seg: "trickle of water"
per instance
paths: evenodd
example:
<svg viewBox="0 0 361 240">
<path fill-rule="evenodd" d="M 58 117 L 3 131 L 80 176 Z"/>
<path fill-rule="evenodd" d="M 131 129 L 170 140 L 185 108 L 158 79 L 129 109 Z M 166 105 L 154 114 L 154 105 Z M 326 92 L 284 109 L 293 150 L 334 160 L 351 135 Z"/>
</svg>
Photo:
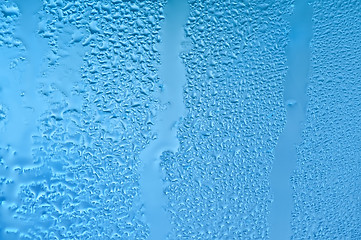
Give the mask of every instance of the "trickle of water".
<svg viewBox="0 0 361 240">
<path fill-rule="evenodd" d="M 142 163 L 141 184 L 142 194 L 145 205 L 145 212 L 150 228 L 150 239 L 158 240 L 165 239 L 170 229 L 170 220 L 164 208 L 166 204 L 163 192 L 163 187 L 162 174 L 160 168 L 160 155 L 165 151 L 169 151 L 176 152 L 179 144 L 177 137 L 177 123 L 184 114 L 185 108 L 183 101 L 183 86 L 186 81 L 185 70 L 180 58 L 181 44 L 184 40 L 183 24 L 185 24 L 188 13 L 188 7 L 186 1 L 169 0 L 165 9 L 165 21 L 162 33 L 162 42 L 160 47 L 161 59 L 160 76 L 163 83 L 162 90 L 159 94 L 162 103 L 166 106 L 165 110 L 161 111 L 157 117 L 157 120 L 153 129 L 157 135 L 157 139 L 152 142 L 141 152 L 140 157 Z"/>
<path fill-rule="evenodd" d="M 306 86 L 308 81 L 309 61 L 309 43 L 312 34 L 311 19 L 311 9 L 306 0 L 298 0 L 295 5 L 293 18 L 291 24 L 290 42 L 288 48 L 287 58 L 289 67 L 288 72 L 284 86 L 284 102 L 287 112 L 287 120 L 286 125 L 275 149 L 275 158 L 270 179 L 271 190 L 273 194 L 274 200 L 271 206 L 270 220 L 270 239 L 280 240 L 283 239 L 290 239 L 291 235 L 291 211 L 293 210 L 292 193 L 290 178 L 292 172 L 295 168 L 297 156 L 296 151 L 296 145 L 299 141 L 302 128 L 302 123 L 305 119 L 306 99 Z"/>
</svg>

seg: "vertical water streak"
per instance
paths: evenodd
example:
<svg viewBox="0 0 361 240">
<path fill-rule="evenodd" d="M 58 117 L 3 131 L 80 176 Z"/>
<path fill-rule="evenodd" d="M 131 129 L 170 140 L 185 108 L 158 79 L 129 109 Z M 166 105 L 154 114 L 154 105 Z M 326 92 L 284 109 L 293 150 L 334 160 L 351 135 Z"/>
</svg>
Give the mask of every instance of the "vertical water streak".
<svg viewBox="0 0 361 240">
<path fill-rule="evenodd" d="M 279 140 L 275 150 L 275 159 L 272 170 L 270 182 L 274 200 L 271 207 L 270 220 L 270 239 L 290 239 L 291 235 L 291 213 L 293 208 L 292 193 L 290 179 L 291 175 L 296 163 L 297 155 L 295 147 L 300 140 L 300 135 L 302 128 L 302 123 L 305 119 L 305 112 L 307 100 L 306 95 L 306 88 L 308 80 L 309 63 L 310 55 L 309 44 L 312 34 L 311 19 L 312 15 L 311 8 L 306 0 L 296 0 L 293 15 L 291 19 L 291 23 L 290 42 L 287 51 L 288 71 L 284 87 L 284 101 L 287 112 L 287 123 Z"/>
<path fill-rule="evenodd" d="M 41 0 L 34 1 L 18 0 L 1 6 L 2 10 L 7 5 L 20 20 L 13 22 L 14 32 L 12 41 L 18 41 L 17 47 L 6 48 L 0 45 L 0 63 L 1 67 L 0 80 L 0 106 L 5 106 L 7 112 L 6 117 L 6 123 L 0 131 L 0 144 L 1 178 L 12 184 L 5 184 L 1 186 L 2 195 L 0 203 L 0 239 L 13 239 L 22 230 L 31 226 L 22 219 L 16 216 L 16 214 L 10 207 L 19 205 L 19 191 L 22 184 L 26 178 L 25 174 L 19 174 L 23 168 L 31 169 L 34 165 L 32 153 L 32 135 L 37 129 L 37 120 L 43 111 L 43 105 L 37 89 L 41 75 L 41 71 L 43 64 L 44 56 L 47 49 L 47 42 L 38 35 L 37 30 L 39 21 L 37 12 L 41 9 L 42 4 Z"/>
<path fill-rule="evenodd" d="M 36 89 L 38 80 L 41 76 L 41 69 L 44 53 L 47 48 L 46 40 L 42 39 L 37 33 L 38 20 L 35 14 L 41 7 L 41 0 L 31 2 L 23 0 L 16 1 L 19 8 L 20 17 L 19 26 L 16 27 L 15 37 L 21 40 L 24 45 L 26 50 L 24 56 L 24 63 L 19 62 L 17 66 L 12 69 L 5 65 L 1 75 L 8 79 L 8 86 L 5 82 L 0 84 L 2 91 L 0 99 L 9 109 L 9 120 L 5 131 L 2 135 L 7 137 L 0 139 L 0 144 L 4 145 L 8 145 L 16 149 L 16 157 L 14 164 L 21 166 L 32 165 L 31 149 L 31 133 L 36 130 L 36 120 L 42 111 L 42 104 Z M 20 51 L 17 49 L 11 49 L 11 51 Z M 2 61 L 10 60 L 5 58 Z"/>
<path fill-rule="evenodd" d="M 160 112 L 153 129 L 157 134 L 157 139 L 152 142 L 141 152 L 140 157 L 142 164 L 142 169 L 140 183 L 145 209 L 146 218 L 149 224 L 150 230 L 150 234 L 149 239 L 159 240 L 165 239 L 170 229 L 170 221 L 165 210 L 165 200 L 163 194 L 163 184 L 161 172 L 159 165 L 161 152 L 170 151 L 176 152 L 179 144 L 177 137 L 177 132 L 176 125 L 180 118 L 184 115 L 185 109 L 183 101 L 183 86 L 186 80 L 184 67 L 180 59 L 181 43 L 183 41 L 184 33 L 183 27 L 186 22 L 188 14 L 188 8 L 187 1 L 169 0 L 165 9 L 165 21 L 162 32 L 162 42 L 160 47 L 161 59 L 160 76 L 163 83 L 163 89 L 159 96 L 161 103 L 165 105 L 166 109 Z"/>
</svg>

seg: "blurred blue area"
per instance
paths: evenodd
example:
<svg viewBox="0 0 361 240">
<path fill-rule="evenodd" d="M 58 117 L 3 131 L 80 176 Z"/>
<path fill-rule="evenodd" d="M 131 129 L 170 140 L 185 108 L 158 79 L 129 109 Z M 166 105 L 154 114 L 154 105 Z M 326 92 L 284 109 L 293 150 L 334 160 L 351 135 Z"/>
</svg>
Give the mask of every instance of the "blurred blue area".
<svg viewBox="0 0 361 240">
<path fill-rule="evenodd" d="M 361 182 L 360 142 L 361 68 L 361 6 L 359 0 L 331 1 L 283 0 L 279 1 L 215 0 L 159 0 L 155 1 L 95 0 L 74 1 L 66 0 L 0 0 L 0 240 L 21 239 L 275 239 L 361 239 Z"/>
<path fill-rule="evenodd" d="M 270 239 L 290 239 L 292 235 L 291 222 L 294 205 L 292 197 L 292 187 L 290 179 L 292 174 L 296 167 L 297 154 L 296 149 L 300 142 L 301 138 L 301 133 L 305 119 L 307 102 L 306 91 L 309 76 L 310 48 L 310 42 L 312 35 L 312 16 L 311 7 L 307 1 L 300 0 L 295 2 L 292 16 L 290 18 L 291 29 L 289 35 L 289 42 L 286 50 L 288 70 L 285 78 L 283 95 L 284 99 L 284 103 L 287 113 L 287 120 L 282 133 L 279 137 L 277 145 L 275 149 L 275 159 L 272 168 L 270 179 L 271 190 L 274 196 L 270 211 Z"/>
</svg>

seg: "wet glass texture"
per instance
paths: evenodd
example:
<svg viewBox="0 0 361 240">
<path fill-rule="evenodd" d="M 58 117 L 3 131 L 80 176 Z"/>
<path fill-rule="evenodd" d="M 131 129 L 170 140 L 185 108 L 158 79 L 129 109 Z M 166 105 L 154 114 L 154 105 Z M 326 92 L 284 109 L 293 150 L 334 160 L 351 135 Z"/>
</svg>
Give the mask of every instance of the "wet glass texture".
<svg viewBox="0 0 361 240">
<path fill-rule="evenodd" d="M 0 240 L 57 240 L 64 239 L 117 240 L 244 239 L 298 240 L 303 239 L 361 239 L 361 1 L 352 0 L 133 0 L 0 0 Z"/>
</svg>

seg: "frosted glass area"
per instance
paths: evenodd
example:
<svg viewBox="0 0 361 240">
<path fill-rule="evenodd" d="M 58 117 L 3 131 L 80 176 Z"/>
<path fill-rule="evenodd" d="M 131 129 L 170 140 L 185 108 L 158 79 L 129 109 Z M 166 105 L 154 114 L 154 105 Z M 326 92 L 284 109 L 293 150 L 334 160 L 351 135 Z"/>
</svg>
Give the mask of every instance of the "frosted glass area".
<svg viewBox="0 0 361 240">
<path fill-rule="evenodd" d="M 0 240 L 114 240 L 189 240 L 242 240 L 361 239 L 361 2 L 357 0 L 265 0 L 0 0 Z"/>
</svg>

